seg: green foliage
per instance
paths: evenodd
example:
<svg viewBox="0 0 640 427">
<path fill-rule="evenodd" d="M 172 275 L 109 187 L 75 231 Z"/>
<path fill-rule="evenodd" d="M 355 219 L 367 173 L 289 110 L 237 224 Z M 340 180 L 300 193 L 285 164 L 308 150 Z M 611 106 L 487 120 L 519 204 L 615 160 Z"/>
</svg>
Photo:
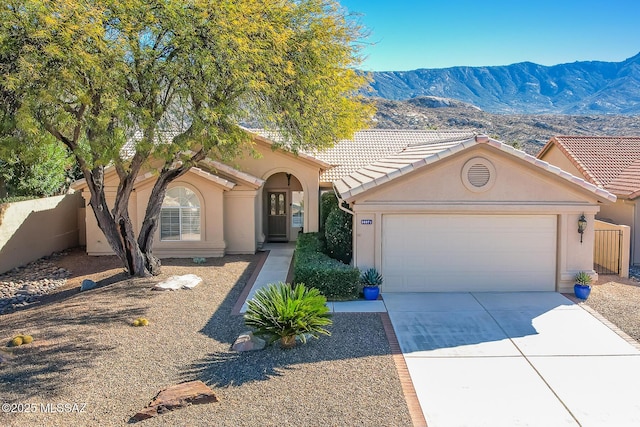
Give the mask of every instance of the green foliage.
<svg viewBox="0 0 640 427">
<path fill-rule="evenodd" d="M 347 264 L 351 263 L 352 253 L 352 222 L 353 216 L 340 209 L 335 209 L 328 215 L 325 228 L 326 253 L 331 257 Z"/>
<path fill-rule="evenodd" d="M 13 197 L 8 197 L 0 198 L 0 205 L 3 204 L 8 203 L 12 203 L 34 199 L 34 197 L 30 196 L 17 196 Z"/>
<path fill-rule="evenodd" d="M 40 144 L 32 144 L 27 141 L 19 141 L 12 138 L 7 138 L 0 135 L 0 182 L 3 182 L 8 197 L 44 197 L 62 193 L 71 181 L 69 175 L 73 163 L 65 148 L 54 141 L 49 140 Z"/>
<path fill-rule="evenodd" d="M 360 280 L 362 285 L 370 287 L 378 287 L 382 285 L 383 281 L 383 276 L 374 268 L 370 268 L 362 273 Z"/>
<path fill-rule="evenodd" d="M 24 335 L 20 336 L 22 337 L 23 344 L 31 344 L 29 343 L 33 342 L 33 337 L 29 335 Z"/>
<path fill-rule="evenodd" d="M 334 209 L 338 208 L 338 200 L 334 192 L 330 191 L 321 194 L 320 209 L 320 216 L 321 214 L 320 223 L 321 231 L 325 230 L 326 221 L 328 216 Z"/>
<path fill-rule="evenodd" d="M 374 110 L 357 94 L 368 78 L 356 71 L 361 61 L 359 53 L 363 31 L 335 0 L 290 0 L 274 1 L 252 0 L 205 0 L 194 2 L 171 0 L 157 2 L 108 0 L 97 2 L 23 0 L 3 3 L 0 12 L 0 119 L 3 134 L 39 145 L 51 137 L 68 148 L 86 179 L 97 222 L 115 253 L 124 261 L 131 274 L 144 274 L 131 269 L 138 268 L 141 254 L 149 255 L 161 201 L 168 184 L 206 157 L 227 162 L 242 155 L 250 145 L 250 136 L 236 124 L 248 115 L 284 136 L 281 145 L 295 152 L 301 149 L 324 148 L 366 126 Z M 158 179 L 149 198 L 149 207 L 139 229 L 144 241 L 139 243 L 128 210 L 128 201 L 139 173 L 153 163 Z M 116 169 L 119 185 L 112 209 L 105 209 L 104 169 L 111 164 Z M 125 142 L 134 144 L 135 154 L 129 158 L 120 157 Z"/>
<path fill-rule="evenodd" d="M 577 284 L 588 285 L 590 284 L 592 280 L 591 276 L 587 273 L 583 271 L 580 271 L 582 272 L 578 272 L 575 276 L 574 279 Z"/>
<path fill-rule="evenodd" d="M 306 233 L 298 235 L 294 263 L 294 283 L 304 283 L 317 289 L 330 300 L 356 300 L 359 295 L 359 270 L 329 257 L 322 251 L 323 245 L 318 233 Z"/>
<path fill-rule="evenodd" d="M 292 346 L 295 342 L 294 337 L 298 338 L 305 343 L 308 335 L 318 339 L 320 334 L 331 335 L 325 327 L 332 324 L 329 309 L 326 305 L 326 298 L 315 288 L 306 288 L 304 284 L 297 284 L 293 286 L 281 282 L 277 284 L 271 284 L 257 291 L 253 299 L 247 302 L 248 307 L 244 317 L 245 324 L 255 329 L 255 335 L 265 337 L 270 344 L 279 339 L 284 346 Z"/>
</svg>

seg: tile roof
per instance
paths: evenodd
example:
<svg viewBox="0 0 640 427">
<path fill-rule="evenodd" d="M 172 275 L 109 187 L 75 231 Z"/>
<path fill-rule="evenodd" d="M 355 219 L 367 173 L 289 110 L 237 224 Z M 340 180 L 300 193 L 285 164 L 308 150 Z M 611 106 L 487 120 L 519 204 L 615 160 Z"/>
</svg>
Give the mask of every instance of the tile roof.
<svg viewBox="0 0 640 427">
<path fill-rule="evenodd" d="M 361 168 L 378 160 L 400 152 L 410 146 L 417 145 L 440 143 L 450 141 L 458 141 L 472 137 L 476 134 L 472 131 L 448 130 L 443 131 L 433 130 L 401 130 L 379 129 L 368 129 L 355 132 L 353 138 L 339 141 L 332 147 L 322 151 L 306 152 L 310 155 L 332 166 L 322 172 L 320 178 L 320 182 L 332 182 L 356 171 Z M 251 129 L 250 131 L 273 141 L 282 141 L 281 136 L 276 132 L 257 129 Z"/>
<path fill-rule="evenodd" d="M 380 185 L 445 158 L 457 152 L 478 144 L 484 143 L 515 156 L 544 170 L 560 177 L 593 193 L 601 199 L 612 201 L 616 201 L 616 196 L 611 193 L 544 161 L 496 140 L 491 139 L 483 135 L 479 135 L 468 139 L 449 142 L 409 146 L 403 151 L 374 162 L 334 182 L 334 187 L 342 199 L 349 201 L 359 194 Z"/>
<path fill-rule="evenodd" d="M 576 167 L 584 176 L 587 181 L 622 197 L 633 199 L 640 195 L 640 136 L 553 136 L 538 154 L 538 158 L 542 157 L 552 146 L 556 146 Z"/>
<path fill-rule="evenodd" d="M 411 146 L 418 145 L 440 143 L 470 138 L 476 134 L 471 131 L 464 131 L 408 130 L 394 130 L 370 129 L 356 132 L 352 139 L 339 141 L 333 147 L 323 151 L 314 153 L 314 156 L 334 166 L 323 172 L 320 178 L 321 182 L 332 182 L 378 160 L 400 152 Z"/>
</svg>

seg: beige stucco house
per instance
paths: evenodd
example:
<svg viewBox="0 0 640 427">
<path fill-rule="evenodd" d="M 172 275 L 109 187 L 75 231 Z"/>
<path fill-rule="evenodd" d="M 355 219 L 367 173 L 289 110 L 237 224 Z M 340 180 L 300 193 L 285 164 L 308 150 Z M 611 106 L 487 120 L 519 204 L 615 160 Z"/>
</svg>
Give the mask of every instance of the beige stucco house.
<svg viewBox="0 0 640 427">
<path fill-rule="evenodd" d="M 411 146 L 399 153 L 380 160 L 335 182 L 335 187 L 340 198 L 349 203 L 354 214 L 354 264 L 360 268 L 377 267 L 385 277 L 385 292 L 404 291 L 571 291 L 577 271 L 589 271 L 593 276 L 593 230 L 588 228 L 582 237 L 577 231 L 578 219 L 583 214 L 591 224 L 601 205 L 616 201 L 613 194 L 521 151 L 485 136 L 477 136 L 463 141 Z"/>
<path fill-rule="evenodd" d="M 385 292 L 408 291 L 570 290 L 575 272 L 585 270 L 593 273 L 592 232 L 588 228 L 582 243 L 576 230 L 578 217 L 583 214 L 591 222 L 602 205 L 614 202 L 616 197 L 607 191 L 500 142 L 465 131 L 408 131 L 366 130 L 322 153 L 296 155 L 274 148 L 268 134 L 254 135 L 255 147 L 262 157 L 244 156 L 233 167 L 206 160 L 169 186 L 163 206 L 153 252 L 161 257 L 211 257 L 237 253 L 255 253 L 265 242 L 294 241 L 300 231 L 317 231 L 319 227 L 319 199 L 322 191 L 332 191 L 349 204 L 354 216 L 354 265 L 360 268 L 377 267 L 385 277 Z M 155 176 L 150 173 L 139 178 L 132 196 L 130 212 L 134 223 L 140 226 Z M 86 211 L 86 248 L 90 255 L 110 254 L 111 251 L 89 207 Z M 107 195 L 113 200 L 117 186 L 116 175 L 112 172 L 107 175 Z M 74 186 L 88 200 L 86 185 L 80 180 Z"/>
<path fill-rule="evenodd" d="M 611 204 L 603 204 L 596 218 L 615 224 L 630 226 L 631 265 L 640 265 L 640 231 L 640 136 L 553 136 L 536 156 L 558 167 L 616 195 L 617 201 Z"/>
</svg>

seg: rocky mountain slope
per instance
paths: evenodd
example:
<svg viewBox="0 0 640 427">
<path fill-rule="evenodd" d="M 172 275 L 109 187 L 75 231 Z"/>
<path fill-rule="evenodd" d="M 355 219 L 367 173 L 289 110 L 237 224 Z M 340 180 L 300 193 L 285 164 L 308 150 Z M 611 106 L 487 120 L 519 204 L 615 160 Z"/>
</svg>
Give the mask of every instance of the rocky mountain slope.
<svg viewBox="0 0 640 427">
<path fill-rule="evenodd" d="M 488 113 L 473 105 L 450 99 L 434 97 L 419 97 L 404 101 L 397 101 L 382 99 L 375 99 L 377 110 L 373 126 L 379 128 L 412 129 L 471 129 L 520 148 L 534 156 L 553 135 L 640 135 L 640 117 L 621 115 L 569 115 L 547 114 L 542 115 L 520 114 L 509 115 Z"/>
<path fill-rule="evenodd" d="M 367 94 L 373 97 L 395 100 L 403 100 L 423 96 L 431 96 L 451 98 L 475 105 L 488 112 L 508 114 L 624 114 L 629 115 L 640 114 L 640 54 L 621 62 L 589 61 L 547 66 L 526 62 L 503 66 L 479 67 L 454 67 L 442 69 L 424 69 L 402 72 L 372 72 L 371 90 Z"/>
</svg>

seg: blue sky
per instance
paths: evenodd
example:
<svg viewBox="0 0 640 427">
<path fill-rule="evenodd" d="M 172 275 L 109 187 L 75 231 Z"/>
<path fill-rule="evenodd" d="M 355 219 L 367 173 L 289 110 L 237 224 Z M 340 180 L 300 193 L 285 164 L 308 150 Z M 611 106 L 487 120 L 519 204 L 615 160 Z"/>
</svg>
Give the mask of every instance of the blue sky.
<svg viewBox="0 0 640 427">
<path fill-rule="evenodd" d="M 592 60 L 619 62 L 640 53 L 640 0 L 502 0 L 339 0 L 341 4 L 351 12 L 360 12 L 359 21 L 371 32 L 363 53 L 368 57 L 361 68 L 368 71 L 397 71 L 424 68 L 442 68 L 454 66 L 476 66 L 505 65 L 526 61 L 547 65 Z"/>
</svg>

